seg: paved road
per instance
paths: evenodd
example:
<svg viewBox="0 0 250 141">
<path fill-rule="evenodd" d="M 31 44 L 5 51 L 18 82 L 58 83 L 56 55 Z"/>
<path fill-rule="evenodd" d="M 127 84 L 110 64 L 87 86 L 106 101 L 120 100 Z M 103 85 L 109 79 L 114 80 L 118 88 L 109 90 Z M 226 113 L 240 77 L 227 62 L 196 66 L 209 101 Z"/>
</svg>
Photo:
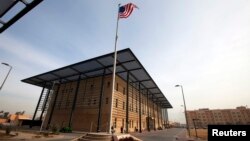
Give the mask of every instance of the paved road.
<svg viewBox="0 0 250 141">
<path fill-rule="evenodd" d="M 149 131 L 145 131 L 142 133 L 132 133 L 130 134 L 144 141 L 174 141 L 176 140 L 176 136 L 181 136 L 181 137 L 185 136 L 185 131 L 186 133 L 185 129 L 181 128 L 170 128 L 172 129 L 168 129 L 153 131 L 147 132 Z"/>
</svg>

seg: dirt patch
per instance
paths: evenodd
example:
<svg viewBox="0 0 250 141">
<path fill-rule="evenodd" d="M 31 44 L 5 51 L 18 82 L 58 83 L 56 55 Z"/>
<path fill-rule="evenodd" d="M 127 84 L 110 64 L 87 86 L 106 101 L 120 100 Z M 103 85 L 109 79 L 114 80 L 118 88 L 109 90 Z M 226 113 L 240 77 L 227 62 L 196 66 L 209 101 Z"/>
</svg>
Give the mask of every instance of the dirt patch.
<svg viewBox="0 0 250 141">
<path fill-rule="evenodd" d="M 207 129 L 196 129 L 197 133 L 197 137 L 203 139 L 207 140 L 208 133 Z M 190 129 L 190 133 L 192 137 L 196 137 L 195 129 Z"/>
<path fill-rule="evenodd" d="M 3 140 L 7 139 L 22 140 L 29 140 L 44 139 L 42 140 L 59 139 L 64 137 L 65 136 L 58 134 L 60 135 L 48 133 L 44 132 L 45 133 L 33 132 L 23 132 L 19 131 L 19 132 L 12 131 L 10 135 L 6 135 L 4 131 L 2 131 L 4 130 L 0 131 L 0 141 Z"/>
<path fill-rule="evenodd" d="M 12 134 L 7 135 L 6 133 L 2 132 L 0 132 L 0 141 L 2 139 L 6 139 L 11 138 L 16 136 Z"/>
</svg>

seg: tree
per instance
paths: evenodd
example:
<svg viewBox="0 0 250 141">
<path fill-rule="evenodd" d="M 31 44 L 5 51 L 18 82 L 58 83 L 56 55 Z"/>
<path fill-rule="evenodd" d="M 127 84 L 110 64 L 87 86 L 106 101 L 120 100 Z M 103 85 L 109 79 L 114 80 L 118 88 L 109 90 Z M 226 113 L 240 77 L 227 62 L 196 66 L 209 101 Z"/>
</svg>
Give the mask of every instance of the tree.
<svg viewBox="0 0 250 141">
<path fill-rule="evenodd" d="M 7 118 L 9 114 L 9 113 L 10 112 L 4 112 L 4 116 L 2 117 Z"/>
<path fill-rule="evenodd" d="M 25 111 L 19 111 L 14 114 L 18 115 L 24 115 Z"/>
</svg>

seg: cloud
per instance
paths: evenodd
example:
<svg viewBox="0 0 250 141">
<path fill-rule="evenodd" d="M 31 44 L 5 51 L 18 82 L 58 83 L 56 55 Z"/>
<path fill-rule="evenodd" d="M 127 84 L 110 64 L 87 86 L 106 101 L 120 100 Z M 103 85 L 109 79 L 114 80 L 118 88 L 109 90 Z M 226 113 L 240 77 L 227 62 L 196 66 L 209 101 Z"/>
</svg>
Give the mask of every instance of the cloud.
<svg viewBox="0 0 250 141">
<path fill-rule="evenodd" d="M 31 45 L 24 41 L 9 35 L 5 34 L 0 36 L 0 43 L 1 41 L 0 48 L 1 52 L 5 52 L 9 54 L 17 60 L 19 61 L 17 62 L 25 62 L 25 63 L 30 65 L 33 67 L 47 69 L 52 69 L 63 66 L 64 65 L 63 61 L 58 58 L 54 56 L 49 54 L 49 52 L 44 52 L 40 49 Z"/>
<path fill-rule="evenodd" d="M 60 67 L 65 65 L 62 59 L 52 55 L 50 52 L 44 52 L 40 49 L 20 39 L 10 35 L 6 34 L 0 34 L 0 54 L 1 58 L 0 61 L 3 62 L 9 63 L 13 68 L 1 91 L 1 109 L 13 112 L 17 110 L 16 105 L 20 105 L 18 110 L 25 110 L 30 113 L 35 105 L 37 99 L 42 88 L 37 87 L 21 82 L 22 79 L 29 77 L 38 73 L 42 73 L 46 71 Z M 6 75 L 6 70 L 1 69 L 1 75 Z"/>
</svg>

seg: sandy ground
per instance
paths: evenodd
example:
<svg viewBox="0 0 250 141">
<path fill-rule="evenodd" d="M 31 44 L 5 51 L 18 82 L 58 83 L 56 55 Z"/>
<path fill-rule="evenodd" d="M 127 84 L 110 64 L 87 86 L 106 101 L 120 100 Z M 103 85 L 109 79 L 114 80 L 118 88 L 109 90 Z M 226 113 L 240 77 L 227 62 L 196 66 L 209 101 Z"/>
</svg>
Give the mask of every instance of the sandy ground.
<svg viewBox="0 0 250 141">
<path fill-rule="evenodd" d="M 66 139 L 66 138 L 70 140 L 78 136 L 76 134 L 75 136 L 68 134 L 64 134 L 60 133 L 59 135 L 51 134 L 47 135 L 49 136 L 45 136 L 42 134 L 37 133 L 39 132 L 34 131 L 26 132 L 28 131 L 22 132 L 24 131 L 17 131 L 19 132 L 13 131 L 11 132 L 10 136 L 6 136 L 4 130 L 0 130 L 0 141 L 9 140 L 21 140 L 25 141 L 32 140 L 44 140 L 42 141 L 62 140 Z M 18 133 L 18 135 L 15 134 Z"/>
</svg>

